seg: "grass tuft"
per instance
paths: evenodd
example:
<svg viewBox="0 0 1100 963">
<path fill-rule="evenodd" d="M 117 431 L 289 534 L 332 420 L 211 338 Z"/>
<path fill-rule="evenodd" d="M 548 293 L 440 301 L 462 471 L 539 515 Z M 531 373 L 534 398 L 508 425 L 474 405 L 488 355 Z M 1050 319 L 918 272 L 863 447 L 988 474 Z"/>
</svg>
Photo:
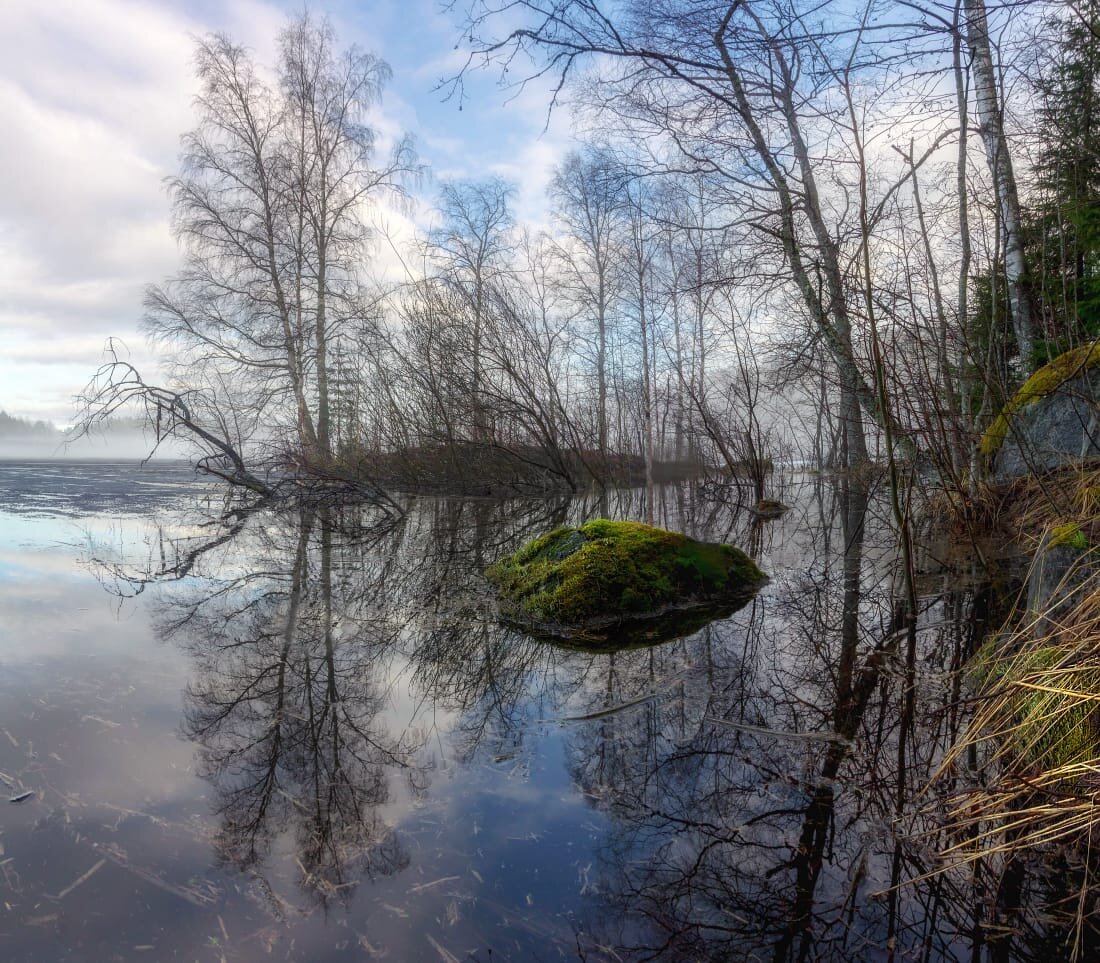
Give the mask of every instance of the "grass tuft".
<svg viewBox="0 0 1100 963">
<path fill-rule="evenodd" d="M 970 676 L 978 688 L 978 709 L 964 735 L 952 748 L 940 770 L 942 776 L 962 758 L 984 757 L 982 785 L 958 795 L 948 814 L 948 829 L 959 842 L 941 853 L 946 865 L 968 862 L 995 853 L 1010 853 L 1061 840 L 1086 839 L 1100 824 L 1100 634 L 1100 586 L 1093 586 L 1064 614 L 1053 620 L 1048 613 L 1032 614 L 1012 631 L 992 637 L 971 660 Z M 1090 557 L 1082 555 L 1077 564 L 1091 565 Z"/>
</svg>

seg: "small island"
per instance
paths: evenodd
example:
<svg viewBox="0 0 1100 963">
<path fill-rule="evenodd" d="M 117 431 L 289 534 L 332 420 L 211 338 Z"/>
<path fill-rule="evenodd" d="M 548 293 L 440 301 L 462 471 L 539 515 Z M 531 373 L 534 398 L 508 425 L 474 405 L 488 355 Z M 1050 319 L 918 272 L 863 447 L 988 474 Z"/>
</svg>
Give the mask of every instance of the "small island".
<svg viewBox="0 0 1100 963">
<path fill-rule="evenodd" d="M 534 540 L 486 569 L 485 575 L 498 590 L 501 619 L 520 626 L 533 634 L 584 645 L 645 643 L 649 644 L 684 635 L 743 606 L 767 579 L 750 557 L 732 545 L 696 541 L 688 536 L 636 522 L 595 519 L 578 528 L 560 527 Z"/>
</svg>

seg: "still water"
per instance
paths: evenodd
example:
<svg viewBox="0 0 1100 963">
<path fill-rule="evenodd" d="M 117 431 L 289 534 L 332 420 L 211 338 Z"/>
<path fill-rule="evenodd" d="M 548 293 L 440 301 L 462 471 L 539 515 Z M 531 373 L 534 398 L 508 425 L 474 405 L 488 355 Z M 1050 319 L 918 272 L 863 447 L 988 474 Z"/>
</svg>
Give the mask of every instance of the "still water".
<svg viewBox="0 0 1100 963">
<path fill-rule="evenodd" d="M 226 511 L 222 493 L 179 466 L 0 463 L 0 944 L 3 960 L 684 960 L 1058 959 L 1069 938 L 1043 896 L 1072 892 L 1073 862 L 1052 860 L 1009 874 L 992 862 L 927 877 L 944 843 L 937 800 L 981 769 L 925 789 L 945 749 L 967 720 L 958 668 L 988 629 L 990 591 L 923 550 L 917 625 L 909 629 L 896 568 L 896 540 L 880 494 L 810 476 L 791 479 L 782 493 L 794 510 L 766 524 L 687 485 L 658 490 L 653 509 L 658 524 L 745 547 L 772 579 L 748 607 L 691 635 L 653 647 L 593 654 L 549 645 L 497 624 L 482 569 L 550 526 L 596 517 L 644 517 L 641 492 L 550 502 L 415 498 L 397 520 L 368 510 Z"/>
</svg>

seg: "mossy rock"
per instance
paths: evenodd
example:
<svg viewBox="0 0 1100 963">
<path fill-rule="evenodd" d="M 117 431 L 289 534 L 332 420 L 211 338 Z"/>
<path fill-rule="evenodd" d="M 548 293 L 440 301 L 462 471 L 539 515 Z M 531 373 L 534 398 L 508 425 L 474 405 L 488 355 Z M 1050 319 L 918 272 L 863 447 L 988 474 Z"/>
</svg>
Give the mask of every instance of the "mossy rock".
<svg viewBox="0 0 1100 963">
<path fill-rule="evenodd" d="M 746 554 L 731 545 L 701 542 L 680 534 L 638 523 L 598 519 L 577 528 L 564 527 L 553 530 L 492 565 L 484 574 L 499 590 L 501 618 L 542 636 L 577 641 L 651 644 L 699 629 L 712 618 L 731 613 L 747 602 L 766 577 Z"/>
<path fill-rule="evenodd" d="M 992 458 L 1000 451 L 1013 427 L 1013 421 L 1020 422 L 1027 411 L 1058 392 L 1068 382 L 1088 376 L 1100 366 L 1100 344 L 1089 344 L 1070 350 L 1058 356 L 1032 374 L 1005 406 L 983 435 L 980 444 L 981 454 Z M 1043 437 L 1035 438 L 1036 443 L 1042 444 Z M 1022 426 L 1024 435 L 1028 434 L 1026 426 Z"/>
</svg>

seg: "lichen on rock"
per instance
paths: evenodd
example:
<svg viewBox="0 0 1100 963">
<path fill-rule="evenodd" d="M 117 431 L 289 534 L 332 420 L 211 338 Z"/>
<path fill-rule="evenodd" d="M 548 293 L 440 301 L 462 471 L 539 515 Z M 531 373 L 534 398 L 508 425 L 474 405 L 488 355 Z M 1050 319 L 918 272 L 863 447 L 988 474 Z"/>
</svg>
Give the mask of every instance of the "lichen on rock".
<svg viewBox="0 0 1100 963">
<path fill-rule="evenodd" d="M 501 617 L 543 634 L 564 638 L 593 635 L 617 625 L 657 618 L 671 613 L 723 607 L 730 611 L 746 601 L 766 578 L 748 555 L 731 545 L 701 542 L 674 532 L 634 522 L 597 519 L 578 528 L 564 527 L 551 531 L 490 566 L 484 574 L 499 590 Z"/>
</svg>

